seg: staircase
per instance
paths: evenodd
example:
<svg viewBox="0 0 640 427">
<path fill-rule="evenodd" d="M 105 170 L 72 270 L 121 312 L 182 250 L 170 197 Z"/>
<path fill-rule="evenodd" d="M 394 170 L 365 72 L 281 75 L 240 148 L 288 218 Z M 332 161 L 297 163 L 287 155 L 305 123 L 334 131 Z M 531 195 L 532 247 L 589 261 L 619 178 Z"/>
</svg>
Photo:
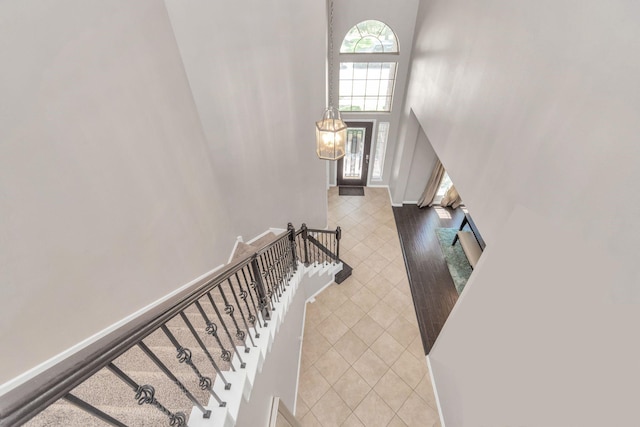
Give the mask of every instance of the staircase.
<svg viewBox="0 0 640 427">
<path fill-rule="evenodd" d="M 271 351 L 277 333 L 284 321 L 295 296 L 311 277 L 321 277 L 328 285 L 343 268 L 336 255 L 323 245 L 311 250 L 307 239 L 291 226 L 278 236 L 269 232 L 250 244 L 237 244 L 229 266 L 214 278 L 179 296 L 180 302 L 171 301 L 135 324 L 113 333 L 120 337 L 107 336 L 107 346 L 99 341 L 94 345 L 102 345 L 103 357 L 94 349 L 89 349 L 65 365 L 54 367 L 54 372 L 18 387 L 0 398 L 0 425 L 55 426 L 212 426 L 230 427 L 235 425 L 241 409 L 250 405 L 254 385 Z M 322 230 L 318 234 L 327 233 L 323 238 L 328 247 L 332 235 L 338 248 L 339 233 Z M 95 359 L 91 363 L 83 359 L 88 352 Z M 114 359 L 108 354 L 118 354 Z"/>
</svg>

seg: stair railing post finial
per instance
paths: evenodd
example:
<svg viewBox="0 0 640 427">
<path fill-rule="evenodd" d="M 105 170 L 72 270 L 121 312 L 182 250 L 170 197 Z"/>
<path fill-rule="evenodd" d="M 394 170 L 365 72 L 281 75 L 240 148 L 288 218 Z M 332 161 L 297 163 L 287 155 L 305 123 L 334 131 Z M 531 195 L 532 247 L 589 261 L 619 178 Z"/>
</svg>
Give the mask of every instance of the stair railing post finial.
<svg viewBox="0 0 640 427">
<path fill-rule="evenodd" d="M 301 227 L 302 232 L 302 236 L 304 243 L 304 265 L 308 267 L 309 265 L 308 244 L 308 229 L 305 223 L 303 223 Z"/>
<path fill-rule="evenodd" d="M 298 263 L 296 250 L 295 235 L 295 228 L 291 222 L 289 222 L 287 226 L 288 233 L 289 237 L 290 250 L 291 250 L 293 265 L 293 270 L 297 272 L 297 263 Z"/>
</svg>

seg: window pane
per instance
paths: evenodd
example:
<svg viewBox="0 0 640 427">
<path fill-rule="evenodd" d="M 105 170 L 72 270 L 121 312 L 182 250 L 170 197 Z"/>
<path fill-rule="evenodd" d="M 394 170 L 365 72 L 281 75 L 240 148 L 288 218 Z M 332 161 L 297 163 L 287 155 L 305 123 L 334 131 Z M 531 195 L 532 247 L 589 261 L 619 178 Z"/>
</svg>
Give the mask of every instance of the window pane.
<svg viewBox="0 0 640 427">
<path fill-rule="evenodd" d="M 353 78 L 353 63 L 341 63 L 340 68 L 340 72 L 339 76 L 340 80 L 351 79 Z"/>
<path fill-rule="evenodd" d="M 393 91 L 393 83 L 395 83 L 391 80 L 381 80 L 380 83 L 380 96 L 391 96 Z"/>
<path fill-rule="evenodd" d="M 353 79 L 357 79 L 366 80 L 367 76 L 367 63 L 351 63 L 355 65 L 353 65 Z"/>
<path fill-rule="evenodd" d="M 351 94 L 353 91 L 353 81 L 351 80 L 341 79 L 339 83 L 339 93 L 342 94 Z"/>
<path fill-rule="evenodd" d="M 386 148 L 388 134 L 389 122 L 380 122 L 378 125 L 377 137 L 375 141 L 374 159 L 373 163 L 372 180 L 381 180 L 382 178 Z"/>
<path fill-rule="evenodd" d="M 370 36 L 366 36 L 359 40 L 356 44 L 354 51 L 356 53 L 366 53 L 379 52 L 383 52 L 383 47 L 382 42 L 378 39 Z"/>
<path fill-rule="evenodd" d="M 351 97 L 340 97 L 339 100 L 339 110 L 342 111 L 350 111 L 352 103 Z"/>
<path fill-rule="evenodd" d="M 369 63 L 367 77 L 369 79 L 380 79 L 381 77 L 381 70 L 382 64 L 380 63 Z"/>
<path fill-rule="evenodd" d="M 339 107 L 341 111 L 381 111 L 386 112 L 390 111 L 394 85 L 394 78 L 381 78 L 385 73 L 386 76 L 393 75 L 396 67 L 396 63 L 386 63 L 374 62 L 370 63 L 364 62 L 358 63 L 346 62 L 341 64 L 341 71 L 345 70 L 345 72 L 341 72 L 339 86 Z M 351 76 L 346 70 L 354 70 Z"/>
<path fill-rule="evenodd" d="M 381 72 L 381 78 L 386 79 L 394 79 L 395 77 L 395 73 L 396 63 L 382 63 Z"/>
<path fill-rule="evenodd" d="M 353 97 L 352 100 L 352 106 L 351 111 L 366 111 L 364 107 L 365 106 L 364 101 L 364 97 Z"/>
<path fill-rule="evenodd" d="M 369 97 L 378 97 L 380 86 L 380 81 L 378 80 L 368 80 L 367 83 L 366 92 L 366 96 Z"/>
<path fill-rule="evenodd" d="M 341 47 L 340 52 L 345 53 L 350 53 L 354 52 L 355 44 L 360 40 L 362 36 L 359 31 L 357 27 L 353 27 L 347 34 L 344 39 Z"/>
<path fill-rule="evenodd" d="M 362 22 L 351 28 L 344 38 L 340 49 L 340 53 L 398 53 L 398 45 L 397 38 L 392 29 L 382 22 L 375 20 L 368 20 Z"/>
<path fill-rule="evenodd" d="M 385 24 L 379 21 L 373 20 L 368 20 L 357 24 L 358 29 L 359 29 L 361 34 L 366 35 L 368 34 L 377 36 L 384 30 Z"/>
<path fill-rule="evenodd" d="M 355 96 L 364 96 L 366 91 L 366 85 L 367 81 L 365 80 L 354 80 L 353 83 L 353 87 L 352 94 Z"/>
</svg>

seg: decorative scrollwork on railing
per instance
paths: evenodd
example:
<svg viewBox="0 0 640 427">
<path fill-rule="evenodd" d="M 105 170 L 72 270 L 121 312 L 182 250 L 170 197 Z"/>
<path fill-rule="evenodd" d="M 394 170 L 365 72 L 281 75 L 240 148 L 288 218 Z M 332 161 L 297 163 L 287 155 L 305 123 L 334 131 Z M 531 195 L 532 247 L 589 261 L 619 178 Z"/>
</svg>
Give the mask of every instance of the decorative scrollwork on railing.
<svg viewBox="0 0 640 427">
<path fill-rule="evenodd" d="M 252 281 L 249 285 L 252 290 L 256 291 L 257 285 L 255 281 Z"/>
<path fill-rule="evenodd" d="M 191 351 L 187 348 L 181 347 L 177 350 L 177 356 L 176 356 L 180 364 L 181 363 L 185 363 L 190 366 L 192 355 Z"/>
<path fill-rule="evenodd" d="M 207 324 L 206 329 L 205 329 L 208 334 L 213 336 L 216 337 L 217 337 L 217 330 L 218 328 L 216 324 L 212 322 L 209 321 Z"/>
<path fill-rule="evenodd" d="M 243 341 L 246 335 L 244 331 L 238 329 L 236 332 L 235 337 L 242 341 Z"/>
<path fill-rule="evenodd" d="M 146 403 L 151 404 L 154 399 L 155 391 L 154 387 L 150 385 L 143 385 L 138 388 L 135 395 L 135 398 L 140 406 Z"/>
<path fill-rule="evenodd" d="M 210 389 L 212 385 L 212 381 L 211 378 L 202 376 L 200 376 L 199 379 L 199 387 L 203 390 L 208 390 Z"/>
<path fill-rule="evenodd" d="M 153 386 L 147 384 L 145 385 L 139 386 L 134 397 L 139 405 L 149 404 L 155 407 L 163 413 L 168 416 L 170 426 L 182 427 L 186 427 L 186 415 L 182 412 L 176 412 L 175 414 L 166 408 L 155 399 L 155 390 Z"/>
<path fill-rule="evenodd" d="M 186 422 L 186 414 L 182 412 L 178 412 L 169 416 L 169 422 L 170 426 L 183 427 L 187 425 Z"/>
<path fill-rule="evenodd" d="M 231 360 L 231 354 L 229 350 L 223 349 L 221 353 L 221 357 L 223 361 L 228 362 Z"/>
<path fill-rule="evenodd" d="M 252 315 L 254 314 L 249 314 L 248 319 L 251 324 L 255 324 L 256 322 L 256 316 Z"/>
<path fill-rule="evenodd" d="M 212 384 L 212 380 L 208 377 L 203 376 L 192 361 L 192 352 L 188 348 L 180 347 L 177 350 L 177 357 L 180 363 L 184 363 L 190 367 L 198 378 L 199 380 L 199 387 L 203 390 L 209 390 Z"/>
<path fill-rule="evenodd" d="M 224 309 L 226 314 L 231 315 L 233 315 L 235 309 L 234 308 L 232 305 L 227 304 Z"/>
<path fill-rule="evenodd" d="M 243 289 L 239 292 L 240 299 L 243 299 L 241 300 L 246 301 L 247 297 L 248 297 L 248 293 Z"/>
</svg>

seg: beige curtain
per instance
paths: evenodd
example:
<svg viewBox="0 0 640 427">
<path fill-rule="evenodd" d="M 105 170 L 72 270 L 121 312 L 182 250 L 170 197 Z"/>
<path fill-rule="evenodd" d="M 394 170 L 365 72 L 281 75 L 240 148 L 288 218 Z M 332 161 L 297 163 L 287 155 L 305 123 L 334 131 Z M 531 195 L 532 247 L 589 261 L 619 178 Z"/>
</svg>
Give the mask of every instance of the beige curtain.
<svg viewBox="0 0 640 427">
<path fill-rule="evenodd" d="M 422 195 L 417 204 L 420 208 L 432 206 L 435 196 L 445 172 L 445 170 L 439 159 L 436 159 L 436 163 L 433 170 L 430 178 Z"/>
<path fill-rule="evenodd" d="M 453 185 L 445 194 L 440 204 L 442 206 L 450 206 L 455 209 L 459 207 L 462 202 L 459 194 Z"/>
</svg>

